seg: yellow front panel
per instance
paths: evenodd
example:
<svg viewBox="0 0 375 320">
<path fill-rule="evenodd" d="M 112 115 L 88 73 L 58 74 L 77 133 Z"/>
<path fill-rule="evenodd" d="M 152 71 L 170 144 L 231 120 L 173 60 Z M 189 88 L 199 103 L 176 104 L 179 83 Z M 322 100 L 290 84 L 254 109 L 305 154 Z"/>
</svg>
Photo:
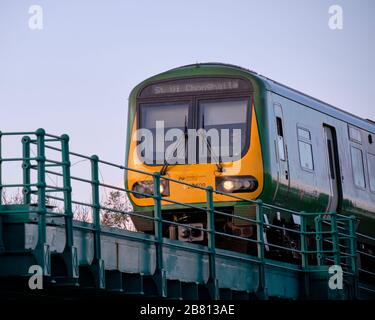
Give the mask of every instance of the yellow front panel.
<svg viewBox="0 0 375 320">
<path fill-rule="evenodd" d="M 223 163 L 224 173 L 217 172 L 217 166 L 214 164 L 173 165 L 168 166 L 167 177 L 203 187 L 211 186 L 215 189 L 215 176 L 252 175 L 258 180 L 259 186 L 257 190 L 253 192 L 243 193 L 235 193 L 235 195 L 252 199 L 256 199 L 262 191 L 263 187 L 263 166 L 260 141 L 257 122 L 254 106 L 252 106 L 251 129 L 251 137 L 250 146 L 245 155 L 242 159 L 229 163 Z M 185 203 L 206 203 L 206 191 L 177 183 L 170 182 L 170 195 L 167 199 Z M 147 172 L 153 173 L 161 171 L 161 166 L 149 166 L 136 161 L 136 144 L 135 135 L 137 119 L 134 120 L 128 163 L 128 167 Z M 145 180 L 152 180 L 152 177 L 144 174 L 128 171 L 128 183 L 127 188 L 131 190 L 134 183 Z M 151 206 L 155 203 L 152 198 L 144 198 L 140 199 L 130 195 L 131 199 L 136 206 Z M 214 201 L 232 201 L 236 199 L 225 196 L 214 194 Z M 171 204 L 163 200 L 162 204 L 166 205 Z"/>
</svg>

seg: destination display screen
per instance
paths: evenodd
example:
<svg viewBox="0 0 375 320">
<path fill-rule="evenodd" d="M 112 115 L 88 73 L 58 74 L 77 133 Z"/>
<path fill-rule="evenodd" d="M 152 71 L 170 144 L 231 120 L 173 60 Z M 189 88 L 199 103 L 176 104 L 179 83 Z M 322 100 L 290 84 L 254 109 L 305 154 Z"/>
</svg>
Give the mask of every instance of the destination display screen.
<svg viewBox="0 0 375 320">
<path fill-rule="evenodd" d="M 170 81 L 163 82 L 151 85 L 142 90 L 141 96 L 152 96 L 167 95 L 197 93 L 215 92 L 222 91 L 229 91 L 250 90 L 250 86 L 248 82 L 242 79 L 222 78 L 200 78 L 196 79 L 185 79 Z"/>
</svg>

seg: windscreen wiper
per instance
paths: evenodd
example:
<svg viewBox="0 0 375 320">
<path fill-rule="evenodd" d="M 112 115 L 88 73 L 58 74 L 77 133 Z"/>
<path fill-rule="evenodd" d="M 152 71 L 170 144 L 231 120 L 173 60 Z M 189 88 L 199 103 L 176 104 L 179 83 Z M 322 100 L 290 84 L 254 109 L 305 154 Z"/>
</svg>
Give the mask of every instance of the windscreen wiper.
<svg viewBox="0 0 375 320">
<path fill-rule="evenodd" d="M 183 140 L 181 139 L 184 138 L 185 148 L 185 157 L 187 156 L 186 153 L 186 143 L 188 136 L 188 129 L 187 122 L 187 118 L 185 115 L 185 121 L 184 134 L 180 137 L 176 147 L 176 150 L 178 150 L 178 148 Z M 160 171 L 160 175 L 165 175 L 170 164 L 169 165 L 168 161 L 170 158 L 171 154 L 167 157 L 169 158 L 165 157 L 164 162 L 164 164 Z M 173 150 L 172 155 L 174 151 L 175 150 Z"/>
<path fill-rule="evenodd" d="M 204 137 L 203 137 L 210 152 L 211 158 L 212 159 L 213 157 L 216 158 L 217 161 L 215 161 L 216 167 L 217 165 L 218 172 L 223 172 L 223 165 L 220 156 L 221 155 L 217 156 L 212 149 L 211 144 L 207 137 L 203 132 L 202 135 L 204 134 Z M 202 116 L 202 128 L 205 129 L 204 114 Z"/>
</svg>

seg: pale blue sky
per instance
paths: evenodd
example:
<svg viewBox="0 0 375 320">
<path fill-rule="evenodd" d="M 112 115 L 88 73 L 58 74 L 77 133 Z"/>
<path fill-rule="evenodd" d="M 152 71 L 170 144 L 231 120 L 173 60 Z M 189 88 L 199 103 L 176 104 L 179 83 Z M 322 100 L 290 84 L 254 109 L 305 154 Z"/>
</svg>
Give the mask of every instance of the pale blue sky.
<svg viewBox="0 0 375 320">
<path fill-rule="evenodd" d="M 375 91 L 374 87 L 375 65 L 375 0 L 331 0 L 215 1 L 139 0 L 135 1 L 11 0 L 0 0 L 0 131 L 34 130 L 41 127 L 54 134 L 68 133 L 71 137 L 71 150 L 89 154 L 95 153 L 106 159 L 120 163 L 124 161 L 127 98 L 132 87 L 147 77 L 177 66 L 198 62 L 216 61 L 234 64 L 248 68 L 362 117 L 375 119 Z M 344 11 L 344 30 L 332 31 L 328 26 L 328 7 L 333 4 L 340 4 Z M 36 4 L 44 8 L 44 28 L 41 32 L 28 29 L 29 7 Z"/>
</svg>

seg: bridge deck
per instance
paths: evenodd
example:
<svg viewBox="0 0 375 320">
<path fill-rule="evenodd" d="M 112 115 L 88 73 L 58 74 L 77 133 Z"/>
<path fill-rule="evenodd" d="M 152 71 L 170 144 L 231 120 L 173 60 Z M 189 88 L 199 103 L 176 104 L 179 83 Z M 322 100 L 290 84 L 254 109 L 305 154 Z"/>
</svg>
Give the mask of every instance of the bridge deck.
<svg viewBox="0 0 375 320">
<path fill-rule="evenodd" d="M 157 241 L 153 235 L 107 227 L 102 227 L 101 234 L 102 266 L 96 268 L 93 224 L 74 221 L 74 253 L 72 261 L 63 260 L 66 238 L 63 218 L 48 218 L 46 226 L 47 233 L 46 242 L 48 248 L 46 266 L 48 275 L 46 279 L 47 285 L 53 287 L 56 280 L 60 285 L 71 286 L 82 284 L 89 287 L 127 293 L 159 295 L 169 297 L 179 298 L 188 297 L 197 299 L 202 293 L 210 298 L 210 281 L 209 249 L 205 246 L 168 239 L 163 239 L 163 269 L 159 279 L 155 277 L 157 273 L 156 264 Z M 240 296 L 257 297 L 266 294 L 271 297 L 277 297 L 287 299 L 299 299 L 301 292 L 301 283 L 302 270 L 296 265 L 268 260 L 261 261 L 255 257 L 226 250 L 216 249 L 215 256 L 216 279 L 220 297 Z M 1 255 L 0 276 L 5 277 L 30 277 L 29 267 L 38 263 L 38 214 L 29 213 L 17 218 L 3 212 L 4 237 L 8 250 Z M 71 263 L 76 270 L 76 277 L 65 276 L 59 281 L 59 271 L 68 269 L 67 263 Z M 260 288 L 261 268 L 264 267 L 266 288 Z M 146 279 L 152 279 L 148 288 L 148 292 L 144 292 Z M 15 234 L 20 242 L 14 243 Z M 91 281 L 86 281 L 90 273 Z M 160 282 L 160 292 L 157 291 Z M 8 241 L 14 242 L 8 245 Z"/>
</svg>

